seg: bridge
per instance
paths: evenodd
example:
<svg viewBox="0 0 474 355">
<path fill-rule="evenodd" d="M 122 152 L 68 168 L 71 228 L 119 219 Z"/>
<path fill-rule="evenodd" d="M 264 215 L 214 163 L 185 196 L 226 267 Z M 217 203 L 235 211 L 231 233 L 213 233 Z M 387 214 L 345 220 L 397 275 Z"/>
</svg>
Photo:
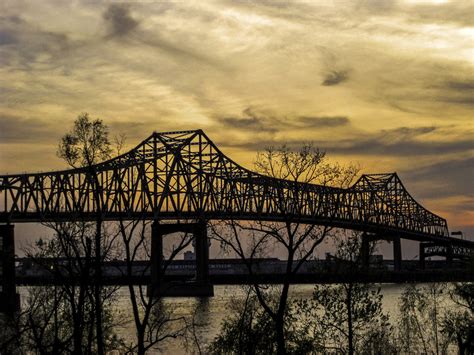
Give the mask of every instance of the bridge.
<svg viewBox="0 0 474 355">
<path fill-rule="evenodd" d="M 98 218 L 104 221 L 146 219 L 155 221 L 152 230 L 152 272 L 158 272 L 162 257 L 161 236 L 178 231 L 187 231 L 195 234 L 199 279 L 208 280 L 207 262 L 208 256 L 206 221 L 233 219 L 240 220 L 285 221 L 291 218 L 299 223 L 319 225 L 362 231 L 369 241 L 380 239 L 393 240 L 396 268 L 401 262 L 400 238 L 445 246 L 459 246 L 471 250 L 474 243 L 449 236 L 446 220 L 424 208 L 407 191 L 396 173 L 362 175 L 350 188 L 308 184 L 265 176 L 242 167 L 223 154 L 202 130 L 154 133 L 129 152 L 90 167 L 43 173 L 0 175 L 0 234 L 13 234 L 12 227 L 14 223 L 36 222 L 55 222 L 75 220 L 89 221 Z M 190 221 L 197 222 L 186 224 L 162 223 L 168 221 Z"/>
</svg>

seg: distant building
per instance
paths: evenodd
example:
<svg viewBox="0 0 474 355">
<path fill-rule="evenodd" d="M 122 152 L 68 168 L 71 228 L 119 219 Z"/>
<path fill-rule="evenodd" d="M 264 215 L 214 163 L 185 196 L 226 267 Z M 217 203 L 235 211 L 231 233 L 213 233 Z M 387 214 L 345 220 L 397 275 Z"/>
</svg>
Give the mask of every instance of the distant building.
<svg viewBox="0 0 474 355">
<path fill-rule="evenodd" d="M 184 253 L 184 260 L 196 260 L 196 256 L 194 252 L 192 251 L 187 251 L 185 252 Z"/>
<path fill-rule="evenodd" d="M 373 254 L 375 255 L 370 255 L 369 259 L 371 263 L 382 263 L 383 261 L 383 255 L 379 254 Z"/>
</svg>

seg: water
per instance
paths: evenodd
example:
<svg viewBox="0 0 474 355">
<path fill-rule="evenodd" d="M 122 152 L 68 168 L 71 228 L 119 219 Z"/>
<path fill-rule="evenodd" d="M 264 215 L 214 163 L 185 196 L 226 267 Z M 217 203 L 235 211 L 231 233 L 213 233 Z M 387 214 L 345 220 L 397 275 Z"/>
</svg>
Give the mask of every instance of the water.
<svg viewBox="0 0 474 355">
<path fill-rule="evenodd" d="M 191 298 L 164 298 L 164 304 L 175 309 L 176 315 L 181 315 L 190 318 L 195 314 L 195 323 L 204 325 L 198 328 L 197 335 L 199 340 L 202 345 L 206 345 L 218 334 L 223 320 L 228 314 L 228 307 L 230 302 L 245 298 L 245 291 L 242 286 L 228 285 L 219 285 L 214 287 L 215 296 L 207 299 Z M 404 289 L 404 285 L 396 284 L 384 284 L 380 285 L 383 296 L 383 306 L 384 312 L 388 314 L 393 324 L 398 317 L 398 304 L 400 296 Z M 170 340 L 161 348 L 161 352 L 168 354 L 189 354 L 182 339 Z M 299 298 L 311 298 L 314 289 L 314 285 L 293 285 L 290 290 L 290 297 Z M 128 290 L 124 289 L 119 290 L 119 301 L 118 306 L 123 310 L 129 309 Z M 133 323 L 130 326 L 120 330 L 120 334 L 134 334 Z"/>
<path fill-rule="evenodd" d="M 228 306 L 230 302 L 241 299 L 245 296 L 245 291 L 242 286 L 226 285 L 219 285 L 214 287 L 215 296 L 210 298 L 201 299 L 197 298 L 164 298 L 163 305 L 169 309 L 174 309 L 174 316 L 184 316 L 190 321 L 193 316 L 195 323 L 202 325 L 196 331 L 196 335 L 201 345 L 205 346 L 218 334 L 223 320 L 228 314 Z M 117 295 L 117 311 L 122 314 L 122 320 L 128 317 L 129 322 L 117 328 L 117 332 L 126 339 L 133 342 L 135 329 L 133 324 L 128 289 L 124 287 L 118 290 Z M 384 284 L 380 286 L 383 297 L 383 306 L 384 312 L 390 316 L 392 323 L 395 323 L 398 316 L 398 306 L 399 298 L 403 291 L 405 285 L 395 284 Z M 181 338 L 169 340 L 161 346 L 160 351 L 148 352 L 151 354 L 163 353 L 176 355 L 189 353 L 182 339 Z M 290 297 L 299 298 L 311 298 L 314 289 L 314 285 L 293 285 L 290 290 Z M 26 288 L 21 288 L 20 292 L 22 296 L 26 294 Z M 445 306 L 449 306 L 447 302 Z"/>
</svg>

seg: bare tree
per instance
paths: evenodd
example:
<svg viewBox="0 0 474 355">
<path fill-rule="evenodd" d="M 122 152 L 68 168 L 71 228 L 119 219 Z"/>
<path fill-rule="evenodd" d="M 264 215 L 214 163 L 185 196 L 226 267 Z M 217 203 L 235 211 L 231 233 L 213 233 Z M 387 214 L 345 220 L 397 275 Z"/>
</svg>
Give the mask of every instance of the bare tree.
<svg viewBox="0 0 474 355">
<path fill-rule="evenodd" d="M 133 282 L 133 277 L 144 277 L 150 275 L 150 264 L 140 269 L 136 267 L 138 261 L 149 261 L 151 256 L 148 245 L 147 236 L 151 233 L 147 233 L 150 223 L 143 219 L 138 218 L 131 221 L 119 220 L 119 230 L 122 240 L 122 247 L 124 251 L 124 258 L 126 265 L 123 275 L 128 281 L 128 287 L 132 308 L 133 320 L 136 332 L 136 343 L 129 347 L 129 351 L 139 354 L 144 354 L 149 350 L 157 347 L 167 339 L 180 337 L 185 335 L 187 323 L 184 317 L 174 315 L 170 306 L 164 306 L 162 302 L 162 294 L 155 289 L 157 285 L 152 283 L 148 292 L 143 285 L 135 286 Z M 193 238 L 191 234 L 185 233 L 178 237 L 178 241 L 169 252 L 168 257 L 163 261 L 162 270 L 158 284 L 161 292 L 166 291 L 164 285 L 166 271 L 178 254 L 191 244 Z"/>
<path fill-rule="evenodd" d="M 52 283 L 52 286 L 30 287 L 26 303 L 26 307 L 20 316 L 20 325 L 21 332 L 25 338 L 25 345 L 28 349 L 46 353 L 61 353 L 70 351 L 76 354 L 96 353 L 98 340 L 95 324 L 95 308 L 94 285 L 90 284 L 93 277 L 92 241 L 95 235 L 95 229 L 93 223 L 69 222 L 67 223 L 48 223 L 56 233 L 50 240 L 44 241 L 40 239 L 33 248 L 29 248 L 25 252 L 33 266 L 44 278 L 44 283 Z M 103 287 L 101 294 L 101 302 L 105 318 L 103 324 L 102 341 L 106 350 L 114 349 L 121 344 L 113 330 L 117 324 L 113 316 L 113 306 L 116 287 Z M 105 245 L 114 238 L 103 237 Z M 102 256 L 111 254 L 107 251 L 103 251 Z"/>
<path fill-rule="evenodd" d="M 269 251 L 273 249 L 285 255 L 286 263 L 284 267 L 282 284 L 278 291 L 277 302 L 271 301 L 275 296 L 269 297 L 265 290 L 265 286 L 254 281 L 253 290 L 260 304 L 271 319 L 275 330 L 278 355 L 287 353 L 285 339 L 285 317 L 287 310 L 290 285 L 294 276 L 308 259 L 315 257 L 315 250 L 333 231 L 331 227 L 312 224 L 304 224 L 300 215 L 293 212 L 304 210 L 305 198 L 302 197 L 312 188 L 311 184 L 317 184 L 323 186 L 348 187 L 360 170 L 352 165 L 346 167 L 329 163 L 324 152 L 319 151 L 310 144 L 306 144 L 297 150 L 292 150 L 285 146 L 275 149 L 271 148 L 262 153 L 258 154 L 255 164 L 257 172 L 275 179 L 283 179 L 292 182 L 292 198 L 286 199 L 279 195 L 269 197 L 282 217 L 282 222 L 268 222 L 264 221 L 244 222 L 233 220 L 213 224 L 212 229 L 213 238 L 219 242 L 224 250 L 235 254 L 244 262 L 251 277 L 256 273 L 253 263 L 253 259 L 267 255 Z"/>
<path fill-rule="evenodd" d="M 91 120 L 87 113 L 81 113 L 74 122 L 73 128 L 70 132 L 63 136 L 59 145 L 57 154 L 69 164 L 72 168 L 85 167 L 93 195 L 96 213 L 96 232 L 94 240 L 94 251 L 95 285 L 94 290 L 97 343 L 97 351 L 99 355 L 104 355 L 102 317 L 103 315 L 101 298 L 102 268 L 101 264 L 102 260 L 102 235 L 103 219 L 102 215 L 103 197 L 95 165 L 96 164 L 110 157 L 111 151 L 108 128 L 100 119 Z"/>
<path fill-rule="evenodd" d="M 45 286 L 38 288 L 31 288 L 26 304 L 26 309 L 19 317 L 17 331 L 30 340 L 30 349 L 58 353 L 61 348 L 72 350 L 75 354 L 90 353 L 103 354 L 106 348 L 113 344 L 118 344 L 112 328 L 116 325 L 111 307 L 117 287 L 102 287 L 102 264 L 113 256 L 116 235 L 110 234 L 102 220 L 102 193 L 95 165 L 110 157 L 111 151 L 107 126 L 99 119 L 92 120 L 86 112 L 78 116 L 71 131 L 62 138 L 57 151 L 58 156 L 63 159 L 73 168 L 84 169 L 97 213 L 95 223 L 88 222 L 80 213 L 74 221 L 43 223 L 54 231 L 53 239 L 40 243 L 25 252 L 37 267 L 48 274 L 49 281 L 53 282 L 58 286 Z M 118 153 L 123 146 L 125 139 L 123 135 L 116 139 Z"/>
</svg>

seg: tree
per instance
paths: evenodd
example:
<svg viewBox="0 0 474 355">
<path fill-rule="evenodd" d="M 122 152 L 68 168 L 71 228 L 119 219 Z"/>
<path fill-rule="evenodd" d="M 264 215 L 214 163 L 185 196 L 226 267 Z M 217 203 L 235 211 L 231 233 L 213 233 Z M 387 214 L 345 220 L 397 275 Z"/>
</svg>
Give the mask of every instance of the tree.
<svg viewBox="0 0 474 355">
<path fill-rule="evenodd" d="M 136 332 L 136 343 L 128 346 L 128 351 L 142 355 L 152 349 L 156 349 L 161 343 L 170 338 L 184 337 L 188 324 L 183 316 L 174 316 L 172 308 L 163 306 L 161 295 L 156 293 L 153 284 L 150 290 L 150 297 L 147 296 L 145 287 L 141 285 L 135 286 L 132 280 L 134 276 L 143 276 L 150 274 L 150 265 L 137 272 L 134 268 L 138 260 L 150 260 L 150 254 L 146 239 L 149 223 L 143 218 L 138 218 L 127 222 L 120 220 L 119 227 L 126 266 L 122 274 L 128 281 L 128 288 L 132 309 L 133 321 Z M 167 258 L 164 262 L 162 276 L 158 283 L 163 283 L 166 270 L 178 254 L 191 244 L 192 236 L 186 233 L 178 237 L 178 243 L 174 245 Z"/>
<path fill-rule="evenodd" d="M 59 145 L 57 154 L 71 166 L 75 168 L 82 167 L 86 168 L 87 176 L 93 195 L 96 213 L 96 232 L 94 240 L 94 247 L 95 285 L 94 290 L 97 343 L 97 351 L 99 355 L 104 355 L 104 350 L 103 339 L 101 290 L 102 276 L 102 269 L 101 265 L 102 259 L 102 228 L 103 224 L 102 215 L 103 197 L 101 188 L 95 168 L 95 164 L 110 157 L 111 151 L 108 128 L 100 119 L 91 120 L 87 113 L 81 113 L 74 122 L 73 129 L 62 138 Z"/>
<path fill-rule="evenodd" d="M 97 339 L 95 325 L 95 302 L 89 280 L 92 272 L 91 241 L 95 233 L 92 223 L 68 223 L 50 224 L 55 231 L 55 235 L 51 239 L 44 241 L 40 239 L 35 246 L 26 250 L 25 254 L 34 267 L 44 278 L 44 284 L 50 283 L 54 285 L 29 287 L 22 311 L 15 320 L 16 322 L 12 328 L 16 330 L 14 338 L 10 338 L 9 343 L 16 339 L 18 344 L 15 351 L 32 352 L 43 354 L 73 353 L 78 354 L 89 354 L 97 352 Z M 102 300 L 104 316 L 103 329 L 103 343 L 106 351 L 120 349 L 122 343 L 113 330 L 117 325 L 113 307 L 115 300 L 113 296 L 115 289 L 105 288 L 102 294 Z M 0 351 L 12 354 L 11 345 L 5 344 L 8 348 L 0 347 Z"/>
<path fill-rule="evenodd" d="M 99 119 L 91 120 L 88 113 L 81 113 L 74 122 L 73 129 L 62 137 L 58 147 L 57 155 L 68 163 L 72 168 L 86 167 L 90 169 L 96 164 L 109 158 L 112 151 L 109 136 L 108 127 Z"/>
<path fill-rule="evenodd" d="M 37 267 L 49 273 L 49 277 L 56 285 L 30 289 L 28 307 L 25 312 L 27 328 L 33 331 L 37 328 L 60 329 L 63 334 L 59 339 L 66 343 L 66 349 L 72 349 L 77 354 L 97 352 L 99 342 L 103 343 L 105 350 L 115 349 L 120 343 L 113 329 L 118 325 L 114 319 L 113 305 L 115 298 L 116 287 L 105 287 L 100 294 L 101 307 L 105 320 L 102 324 L 102 335 L 100 340 L 95 325 L 96 300 L 90 280 L 93 275 L 92 248 L 92 241 L 95 235 L 93 223 L 69 222 L 67 223 L 52 223 L 48 225 L 55 231 L 54 237 L 48 241 L 39 240 L 34 251 L 26 251 L 26 255 L 30 258 Z M 110 238 L 104 234 L 102 238 L 105 245 L 112 245 Z M 51 312 L 55 316 L 51 318 L 46 317 L 44 313 Z M 45 340 L 45 335 L 35 340 Z M 106 252 L 102 252 L 103 256 L 110 254 Z"/>
<path fill-rule="evenodd" d="M 228 305 L 230 313 L 228 317 L 224 320 L 219 333 L 209 346 L 207 352 L 211 354 L 271 354 L 277 352 L 277 336 L 271 317 L 265 311 L 260 304 L 251 287 L 246 289 L 246 296 L 244 300 L 233 301 Z M 300 332 L 296 324 L 297 318 L 294 316 L 290 305 L 287 309 L 287 313 L 285 317 L 284 331 L 286 340 L 286 352 L 297 354 L 308 353 L 313 350 L 312 345 L 307 341 L 307 337 Z M 270 290 L 267 297 L 274 302 L 278 302 L 278 294 L 273 294 Z"/>
<path fill-rule="evenodd" d="M 408 352 L 422 352 L 428 354 L 434 354 L 445 353 L 449 343 L 447 338 L 443 334 L 441 324 L 443 317 L 443 305 L 447 291 L 447 285 L 442 283 L 432 283 L 425 286 L 408 285 L 400 297 L 399 310 L 400 315 L 398 323 L 398 341 L 403 351 Z"/>
<path fill-rule="evenodd" d="M 389 337 L 391 330 L 387 315 L 382 312 L 382 295 L 379 288 L 375 288 L 373 284 L 367 283 L 357 283 L 353 281 L 355 275 L 360 272 L 362 267 L 361 252 L 362 243 L 359 233 L 354 233 L 347 238 L 340 238 L 336 244 L 337 271 L 348 281 L 334 286 L 322 285 L 316 285 L 312 300 L 299 300 L 297 313 L 300 317 L 300 322 L 304 322 L 307 326 L 306 331 L 313 340 L 313 347 L 322 351 L 339 352 L 351 354 L 358 353 L 372 352 L 396 353 Z"/>
<path fill-rule="evenodd" d="M 445 314 L 442 323 L 442 332 L 447 337 L 449 342 L 457 345 L 459 354 L 465 355 L 474 353 L 474 283 L 459 283 L 454 285 L 452 290 L 450 292 L 450 297 L 457 307 L 456 309 L 448 309 Z"/>
<path fill-rule="evenodd" d="M 290 195 L 288 199 L 282 198 L 281 193 L 269 194 L 269 203 L 273 204 L 282 218 L 282 222 L 267 222 L 263 221 L 243 222 L 232 220 L 212 224 L 212 237 L 220 243 L 224 251 L 233 253 L 243 260 L 250 275 L 254 276 L 256 272 L 252 262 L 255 258 L 264 256 L 273 248 L 286 256 L 282 286 L 277 292 L 278 301 L 274 303 L 264 291 L 264 286 L 255 282 L 253 287 L 257 300 L 263 309 L 270 318 L 276 335 L 277 354 L 287 354 L 285 330 L 284 326 L 287 313 L 288 295 L 291 282 L 294 276 L 305 262 L 315 256 L 315 250 L 332 231 L 332 227 L 309 224 L 304 224 L 296 211 L 302 211 L 305 207 L 305 196 L 315 183 L 322 187 L 329 186 L 348 187 L 358 172 L 358 168 L 351 166 L 345 167 L 327 162 L 325 153 L 321 152 L 310 144 L 306 144 L 297 150 L 292 150 L 285 146 L 275 149 L 271 148 L 262 153 L 258 154 L 255 164 L 256 170 L 264 176 L 269 176 L 268 184 L 276 184 L 284 179 Z M 327 219 L 332 219 L 330 214 Z"/>
</svg>

